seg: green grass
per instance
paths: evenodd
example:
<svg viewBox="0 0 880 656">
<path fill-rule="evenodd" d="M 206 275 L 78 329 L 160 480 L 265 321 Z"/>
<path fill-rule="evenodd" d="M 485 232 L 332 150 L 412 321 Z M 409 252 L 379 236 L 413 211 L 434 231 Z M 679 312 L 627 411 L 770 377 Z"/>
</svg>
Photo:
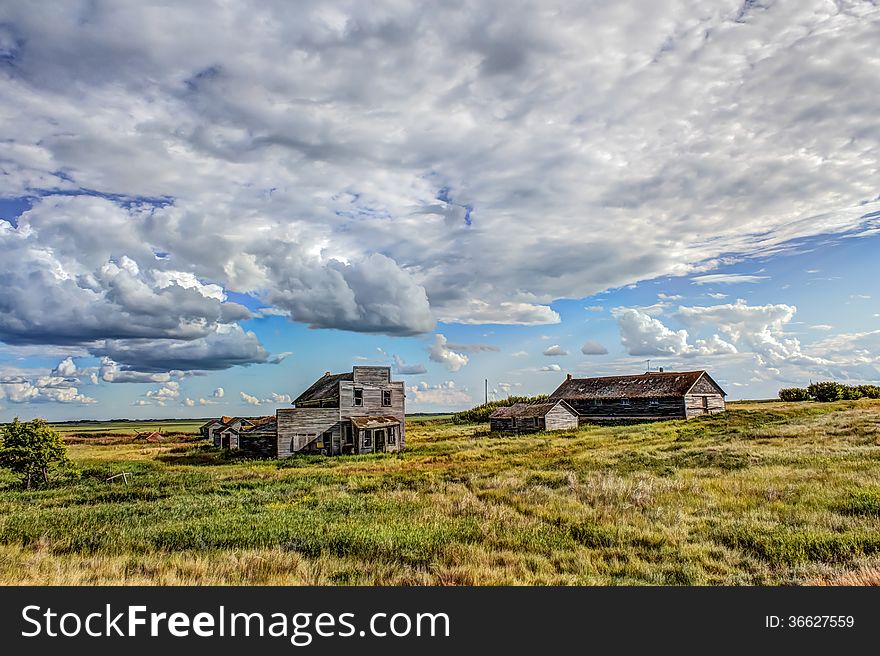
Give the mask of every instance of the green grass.
<svg viewBox="0 0 880 656">
<path fill-rule="evenodd" d="M 7 472 L 0 473 L 0 582 L 58 584 L 632 584 L 713 585 L 792 584 L 836 581 L 876 582 L 880 550 L 880 401 L 844 401 L 832 403 L 739 403 L 725 414 L 688 421 L 608 427 L 517 437 L 485 436 L 485 425 L 457 425 L 440 420 L 408 422 L 406 453 L 341 457 L 304 456 L 281 460 L 244 460 L 194 441 L 143 444 L 79 441 L 68 448 L 75 468 L 61 473 L 52 489 L 21 491 Z M 125 470 L 133 474 L 130 485 L 106 479 Z"/>
<path fill-rule="evenodd" d="M 206 421 L 202 419 L 190 420 L 177 420 L 127 421 L 90 421 L 57 423 L 51 424 L 53 428 L 64 435 L 71 434 L 86 436 L 115 435 L 133 435 L 137 432 L 148 432 L 159 431 L 166 434 L 195 434 Z"/>
</svg>

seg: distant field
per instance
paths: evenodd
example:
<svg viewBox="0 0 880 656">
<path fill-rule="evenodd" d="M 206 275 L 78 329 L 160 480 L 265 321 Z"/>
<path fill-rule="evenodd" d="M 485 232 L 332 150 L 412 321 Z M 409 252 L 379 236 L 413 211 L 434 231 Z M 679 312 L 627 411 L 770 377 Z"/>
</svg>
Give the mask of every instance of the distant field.
<svg viewBox="0 0 880 656">
<path fill-rule="evenodd" d="M 50 490 L 23 491 L 0 469 L 0 584 L 374 584 L 573 585 L 577 584 L 758 585 L 831 583 L 880 584 L 880 401 L 846 401 L 833 403 L 738 403 L 728 413 L 691 420 L 616 427 L 585 426 L 577 431 L 516 437 L 487 436 L 485 425 L 411 421 L 405 453 L 338 457 L 300 456 L 282 460 L 244 460 L 191 440 L 151 444 L 80 442 L 68 447 L 77 470 L 64 473 Z M 130 485 L 109 477 L 123 471 L 132 473 Z"/>
<path fill-rule="evenodd" d="M 137 432 L 147 432 L 160 431 L 164 433 L 175 433 L 196 434 L 200 426 L 204 424 L 206 420 L 201 419 L 197 420 L 165 420 L 143 421 L 70 422 L 53 424 L 54 428 L 63 434 L 129 434 L 133 435 Z"/>
<path fill-rule="evenodd" d="M 52 424 L 54 428 L 63 434 L 92 435 L 110 434 L 117 435 L 129 434 L 133 435 L 137 432 L 145 432 L 160 431 L 167 434 L 181 433 L 186 434 L 195 434 L 208 419 L 188 420 L 173 419 L 171 420 L 136 421 L 99 421 L 68 422 Z M 452 414 L 425 414 L 408 416 L 407 422 L 444 421 L 451 419 Z"/>
</svg>

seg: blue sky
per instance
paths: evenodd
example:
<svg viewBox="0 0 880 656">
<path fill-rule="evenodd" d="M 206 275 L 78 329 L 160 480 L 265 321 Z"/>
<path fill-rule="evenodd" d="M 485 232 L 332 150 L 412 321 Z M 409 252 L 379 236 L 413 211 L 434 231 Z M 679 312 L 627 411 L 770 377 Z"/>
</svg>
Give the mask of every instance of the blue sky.
<svg viewBox="0 0 880 656">
<path fill-rule="evenodd" d="M 230 5 L 222 13 L 206 2 L 168 9 L 147 2 L 110 12 L 93 3 L 67 3 L 49 16 L 11 5 L 0 9 L 0 104 L 4 111 L 0 160 L 0 418 L 43 416 L 51 419 L 272 414 L 326 370 L 343 371 L 358 363 L 387 364 L 407 383 L 409 411 L 443 412 L 482 402 L 484 378 L 493 397 L 551 392 L 564 377 L 642 372 L 645 368 L 708 369 L 733 398 L 759 398 L 817 379 L 880 381 L 878 123 L 876 30 L 880 11 L 869 2 L 711 3 L 669 1 L 636 8 L 620 3 L 523 3 L 516 13 L 484 4 L 464 8 L 348 3 Z"/>
</svg>

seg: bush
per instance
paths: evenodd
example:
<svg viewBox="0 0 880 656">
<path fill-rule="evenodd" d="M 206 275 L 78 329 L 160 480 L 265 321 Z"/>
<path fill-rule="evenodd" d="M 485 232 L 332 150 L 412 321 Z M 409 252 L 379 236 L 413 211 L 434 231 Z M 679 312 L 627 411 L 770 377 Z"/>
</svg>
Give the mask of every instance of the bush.
<svg viewBox="0 0 880 656">
<path fill-rule="evenodd" d="M 35 419 L 29 422 L 22 422 L 16 417 L 13 421 L 3 427 L 2 439 L 0 439 L 0 466 L 7 468 L 21 476 L 23 486 L 27 489 L 31 488 L 32 484 L 41 483 L 48 486 L 50 469 L 67 462 L 66 448 L 60 435 L 42 419 Z"/>
<path fill-rule="evenodd" d="M 811 397 L 817 401 L 824 402 L 830 402 L 842 399 L 842 385 L 835 382 L 830 381 L 824 382 L 811 383 L 807 389 Z"/>
<path fill-rule="evenodd" d="M 785 389 L 780 389 L 778 394 L 780 399 L 785 402 L 792 402 L 807 401 L 811 399 L 811 396 L 807 389 L 803 388 L 783 388 Z"/>
<path fill-rule="evenodd" d="M 534 397 L 520 396 L 510 396 L 503 400 L 491 401 L 468 410 L 453 414 L 452 421 L 457 424 L 467 423 L 489 422 L 489 417 L 496 409 L 513 405 L 520 402 L 524 403 L 543 402 L 549 399 L 549 395 L 539 395 Z"/>
</svg>

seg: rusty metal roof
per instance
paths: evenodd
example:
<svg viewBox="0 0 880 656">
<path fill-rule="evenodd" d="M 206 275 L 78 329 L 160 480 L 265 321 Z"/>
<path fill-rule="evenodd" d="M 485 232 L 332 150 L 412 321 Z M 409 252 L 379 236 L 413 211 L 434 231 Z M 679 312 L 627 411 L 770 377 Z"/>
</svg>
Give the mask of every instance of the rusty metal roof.
<svg viewBox="0 0 880 656">
<path fill-rule="evenodd" d="M 723 394 L 725 393 L 706 372 L 701 370 L 688 372 L 648 372 L 638 375 L 585 378 L 572 378 L 565 381 L 550 395 L 552 399 L 559 398 L 570 399 L 620 398 L 683 397 L 701 377 L 705 376 Z"/>
<path fill-rule="evenodd" d="M 359 429 L 370 429 L 391 426 L 400 424 L 400 420 L 396 417 L 392 416 L 375 416 L 371 417 L 361 416 L 349 418 L 352 424 Z"/>
</svg>

